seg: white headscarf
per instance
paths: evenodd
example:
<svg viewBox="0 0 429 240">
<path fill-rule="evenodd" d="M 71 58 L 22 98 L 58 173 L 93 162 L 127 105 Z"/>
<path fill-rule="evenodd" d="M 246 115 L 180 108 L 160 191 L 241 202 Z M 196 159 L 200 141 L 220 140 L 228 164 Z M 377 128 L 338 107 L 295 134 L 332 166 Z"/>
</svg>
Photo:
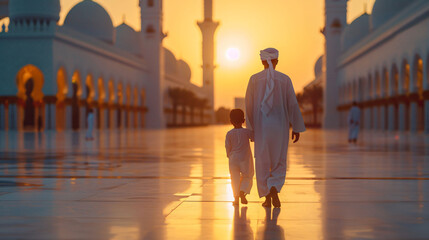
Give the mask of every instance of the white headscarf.
<svg viewBox="0 0 429 240">
<path fill-rule="evenodd" d="M 260 52 L 260 57 L 262 61 L 267 61 L 267 62 L 269 66 L 267 73 L 267 81 L 265 93 L 262 103 L 261 109 L 264 114 L 268 115 L 273 105 L 273 97 L 274 81 L 275 73 L 271 60 L 278 59 L 279 53 L 277 49 L 273 48 L 268 48 L 261 51 Z"/>
</svg>

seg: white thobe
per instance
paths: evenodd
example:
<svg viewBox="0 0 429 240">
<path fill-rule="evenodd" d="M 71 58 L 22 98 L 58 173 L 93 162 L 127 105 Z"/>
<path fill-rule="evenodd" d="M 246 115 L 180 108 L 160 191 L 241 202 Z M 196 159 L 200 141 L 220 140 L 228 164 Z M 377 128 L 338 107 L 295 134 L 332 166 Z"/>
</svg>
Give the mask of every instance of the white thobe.
<svg viewBox="0 0 429 240">
<path fill-rule="evenodd" d="M 92 113 L 88 113 L 87 119 L 87 123 L 88 127 L 87 129 L 86 138 L 93 138 L 92 131 L 93 133 L 94 123 L 94 114 Z"/>
<path fill-rule="evenodd" d="M 250 191 L 253 184 L 254 168 L 252 155 L 250 147 L 249 140 L 253 140 L 253 133 L 251 130 L 243 128 L 234 128 L 227 133 L 225 141 L 225 145 L 227 156 L 229 159 L 229 166 L 231 178 L 231 183 L 233 191 L 235 197 L 239 196 L 240 190 L 250 195 Z"/>
<path fill-rule="evenodd" d="M 255 164 L 258 192 L 260 197 L 266 196 L 274 185 L 279 193 L 285 181 L 287 165 L 287 154 L 290 126 L 292 126 L 294 132 L 301 132 L 305 131 L 305 127 L 304 123 L 291 80 L 288 76 L 275 70 L 273 97 L 273 105 L 268 115 L 261 112 L 261 105 L 265 92 L 267 77 L 266 69 L 250 77 L 249 81 L 246 96 L 247 127 L 254 130 L 255 144 Z"/>
<path fill-rule="evenodd" d="M 357 106 L 353 106 L 350 110 L 348 117 L 349 127 L 349 140 L 353 140 L 357 139 L 359 131 L 359 124 L 361 116 L 360 110 Z"/>
</svg>

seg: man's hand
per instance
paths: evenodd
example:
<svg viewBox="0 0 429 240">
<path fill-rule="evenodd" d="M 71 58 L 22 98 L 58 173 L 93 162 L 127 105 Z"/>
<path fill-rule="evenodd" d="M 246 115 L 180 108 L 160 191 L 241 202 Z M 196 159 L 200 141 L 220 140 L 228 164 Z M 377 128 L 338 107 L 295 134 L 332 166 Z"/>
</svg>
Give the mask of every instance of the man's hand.
<svg viewBox="0 0 429 240">
<path fill-rule="evenodd" d="M 292 140 L 294 140 L 293 143 L 294 143 L 298 142 L 300 137 L 300 133 L 297 133 L 292 131 Z"/>
</svg>

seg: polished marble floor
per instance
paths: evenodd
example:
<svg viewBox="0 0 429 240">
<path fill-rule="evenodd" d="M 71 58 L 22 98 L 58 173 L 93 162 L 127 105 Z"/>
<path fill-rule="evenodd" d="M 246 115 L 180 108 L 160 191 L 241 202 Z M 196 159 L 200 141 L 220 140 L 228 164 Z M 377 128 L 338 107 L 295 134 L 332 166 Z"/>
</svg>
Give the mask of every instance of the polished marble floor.
<svg viewBox="0 0 429 240">
<path fill-rule="evenodd" d="M 253 189 L 247 206 L 233 207 L 228 168 L 224 147 L 224 136 L 230 126 L 214 126 L 202 128 L 172 129 L 161 131 L 144 130 L 140 131 L 105 131 L 97 133 L 95 141 L 85 142 L 83 132 L 37 133 L 0 132 L 0 239 L 95 239 L 127 240 L 140 239 L 360 239 L 429 239 L 429 136 L 420 134 L 369 132 L 364 132 L 357 145 L 346 144 L 346 131 L 332 131 L 310 130 L 303 134 L 299 143 L 290 145 L 286 184 L 280 195 L 282 208 L 269 210 L 261 207 L 262 199 L 257 198 L 257 190 Z"/>
</svg>

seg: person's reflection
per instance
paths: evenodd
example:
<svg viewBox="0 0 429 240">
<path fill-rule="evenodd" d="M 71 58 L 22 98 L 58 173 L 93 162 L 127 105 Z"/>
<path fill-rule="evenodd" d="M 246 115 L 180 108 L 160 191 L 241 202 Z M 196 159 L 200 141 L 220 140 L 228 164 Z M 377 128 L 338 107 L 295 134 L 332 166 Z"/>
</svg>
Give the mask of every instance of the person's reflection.
<svg viewBox="0 0 429 240">
<path fill-rule="evenodd" d="M 277 225 L 277 220 L 281 210 L 281 208 L 274 208 L 272 211 L 272 217 L 271 214 L 271 208 L 265 208 L 266 213 L 265 224 L 262 228 L 258 229 L 258 239 L 269 240 L 267 239 L 272 240 L 285 239 L 284 232 L 283 228 L 281 226 Z"/>
<path fill-rule="evenodd" d="M 250 220 L 247 219 L 247 207 L 241 207 L 241 216 L 239 211 L 239 207 L 237 206 L 238 207 L 234 207 L 234 235 L 234 239 L 254 239 L 253 236 L 253 232 L 250 225 Z"/>
</svg>

